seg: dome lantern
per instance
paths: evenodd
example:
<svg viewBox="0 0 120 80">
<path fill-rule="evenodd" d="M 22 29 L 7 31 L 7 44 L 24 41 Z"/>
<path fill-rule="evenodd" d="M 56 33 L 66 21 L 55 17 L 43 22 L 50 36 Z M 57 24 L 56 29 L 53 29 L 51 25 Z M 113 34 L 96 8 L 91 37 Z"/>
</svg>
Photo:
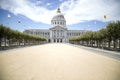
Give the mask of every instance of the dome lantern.
<svg viewBox="0 0 120 80">
<path fill-rule="evenodd" d="M 61 13 L 60 8 L 58 8 L 57 11 L 57 13 Z"/>
</svg>

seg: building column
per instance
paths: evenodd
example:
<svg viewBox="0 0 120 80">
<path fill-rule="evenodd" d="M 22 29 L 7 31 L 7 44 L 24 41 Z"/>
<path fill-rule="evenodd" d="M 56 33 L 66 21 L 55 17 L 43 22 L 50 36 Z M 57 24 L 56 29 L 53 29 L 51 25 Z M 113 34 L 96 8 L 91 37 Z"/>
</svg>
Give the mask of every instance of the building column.
<svg viewBox="0 0 120 80">
<path fill-rule="evenodd" d="M 51 29 L 49 34 L 51 43 L 53 43 L 52 35 L 52 31 Z"/>
<path fill-rule="evenodd" d="M 56 42 L 57 44 L 57 40 L 56 38 Z"/>
<path fill-rule="evenodd" d="M 52 38 L 51 40 L 52 44 L 54 41 Z"/>
</svg>

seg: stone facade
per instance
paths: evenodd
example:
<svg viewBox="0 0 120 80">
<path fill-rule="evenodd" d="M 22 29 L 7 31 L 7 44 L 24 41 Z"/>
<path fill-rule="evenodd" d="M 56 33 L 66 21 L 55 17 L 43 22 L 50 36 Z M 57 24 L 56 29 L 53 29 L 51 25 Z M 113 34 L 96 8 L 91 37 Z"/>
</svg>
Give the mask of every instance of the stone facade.
<svg viewBox="0 0 120 80">
<path fill-rule="evenodd" d="M 28 29 L 24 31 L 24 33 L 31 34 L 31 35 L 40 36 L 46 38 L 48 42 L 49 42 L 64 43 L 69 42 L 69 38 L 76 36 L 78 36 L 86 32 L 86 30 L 68 30 L 66 26 L 66 21 L 63 14 L 61 12 L 59 8 L 58 7 L 57 12 L 55 16 L 54 15 L 51 21 L 51 28 L 47 29 Z"/>
</svg>

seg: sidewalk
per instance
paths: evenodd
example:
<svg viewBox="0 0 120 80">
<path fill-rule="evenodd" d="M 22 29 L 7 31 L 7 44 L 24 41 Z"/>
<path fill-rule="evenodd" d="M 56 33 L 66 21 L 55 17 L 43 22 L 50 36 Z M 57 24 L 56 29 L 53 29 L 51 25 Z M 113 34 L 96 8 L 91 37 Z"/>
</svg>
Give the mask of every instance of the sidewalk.
<svg viewBox="0 0 120 80">
<path fill-rule="evenodd" d="M 103 49 L 96 48 L 84 46 L 72 44 L 68 44 L 79 48 L 81 48 L 87 50 L 91 52 L 95 52 L 95 53 L 109 57 L 115 59 L 120 60 L 120 52 L 112 51 L 107 50 Z"/>
</svg>

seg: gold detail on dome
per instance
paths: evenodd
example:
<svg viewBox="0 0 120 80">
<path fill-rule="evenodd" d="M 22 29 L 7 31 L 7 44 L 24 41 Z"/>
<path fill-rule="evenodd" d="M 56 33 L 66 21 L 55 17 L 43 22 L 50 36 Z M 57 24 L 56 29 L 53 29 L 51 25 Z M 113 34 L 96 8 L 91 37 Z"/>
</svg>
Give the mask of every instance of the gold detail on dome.
<svg viewBox="0 0 120 80">
<path fill-rule="evenodd" d="M 57 13 L 61 13 L 60 8 L 58 8 L 57 11 Z"/>
</svg>

